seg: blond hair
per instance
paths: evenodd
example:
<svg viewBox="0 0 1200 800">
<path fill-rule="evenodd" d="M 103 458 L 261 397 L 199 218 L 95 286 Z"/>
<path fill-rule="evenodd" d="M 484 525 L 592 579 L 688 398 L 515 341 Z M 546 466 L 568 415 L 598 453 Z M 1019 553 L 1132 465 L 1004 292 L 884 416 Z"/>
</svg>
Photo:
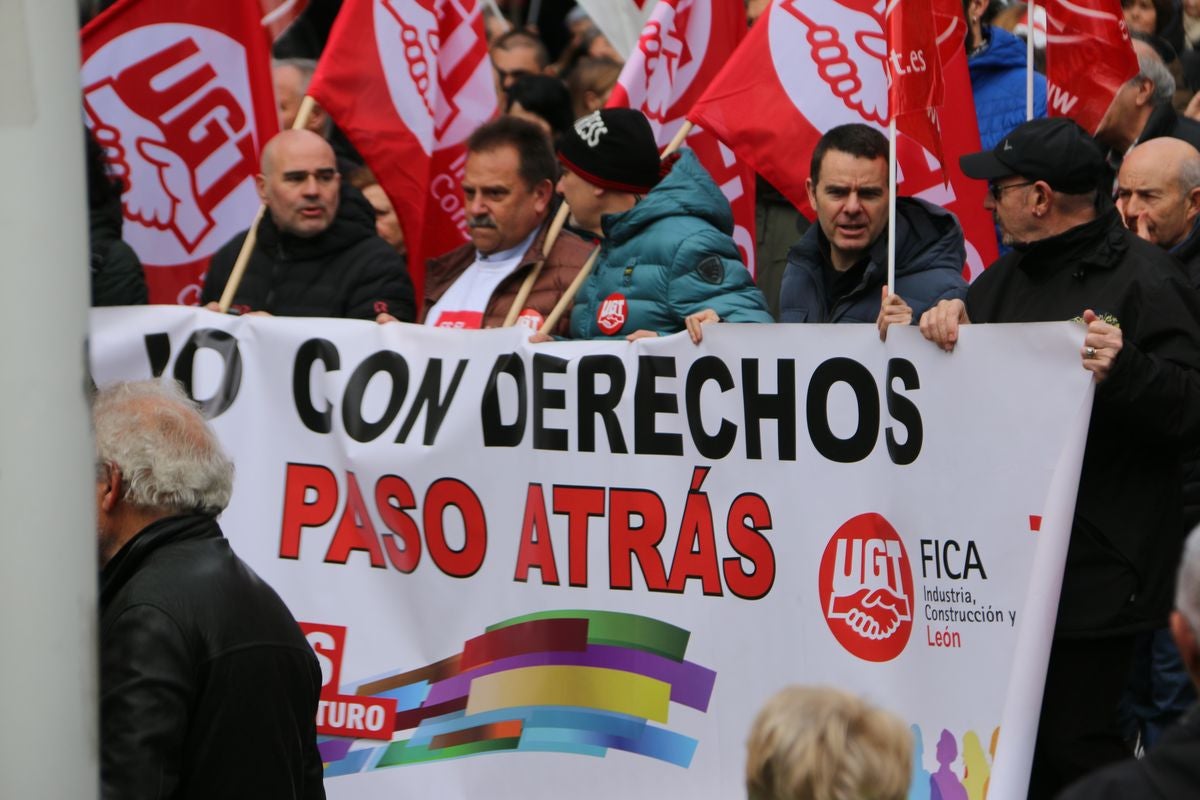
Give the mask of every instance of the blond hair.
<svg viewBox="0 0 1200 800">
<path fill-rule="evenodd" d="M 751 798 L 758 800 L 905 800 L 909 786 L 912 766 L 912 738 L 909 729 L 894 715 L 873 707 L 853 695 L 834 688 L 795 686 L 782 690 L 769 699 L 754 721 L 747 744 L 746 785 Z"/>
</svg>

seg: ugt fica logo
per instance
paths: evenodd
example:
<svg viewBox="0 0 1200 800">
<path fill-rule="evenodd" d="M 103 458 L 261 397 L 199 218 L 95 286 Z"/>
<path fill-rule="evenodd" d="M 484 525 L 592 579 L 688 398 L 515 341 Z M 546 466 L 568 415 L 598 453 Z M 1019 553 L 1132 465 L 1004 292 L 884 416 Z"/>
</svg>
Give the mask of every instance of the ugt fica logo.
<svg viewBox="0 0 1200 800">
<path fill-rule="evenodd" d="M 911 566 L 901 539 L 885 518 L 876 513 L 865 513 L 852 518 L 840 527 L 826 545 L 820 564 L 818 585 L 822 611 L 833 635 L 844 648 L 857 657 L 872 662 L 884 662 L 896 658 L 907 644 L 912 626 L 913 583 Z"/>
</svg>

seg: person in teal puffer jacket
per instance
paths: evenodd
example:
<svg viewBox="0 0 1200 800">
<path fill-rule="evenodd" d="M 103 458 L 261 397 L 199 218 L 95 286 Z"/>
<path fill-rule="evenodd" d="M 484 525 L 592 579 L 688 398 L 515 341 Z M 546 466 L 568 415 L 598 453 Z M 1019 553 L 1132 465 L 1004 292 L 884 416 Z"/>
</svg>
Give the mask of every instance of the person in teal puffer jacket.
<svg viewBox="0 0 1200 800">
<path fill-rule="evenodd" d="M 600 255 L 576 297 L 569 330 L 572 339 L 635 338 L 650 335 L 669 335 L 688 328 L 698 342 L 700 322 L 773 322 L 764 299 L 744 266 L 732 237 L 733 221 L 729 203 L 689 149 L 660 163 L 650 124 L 638 110 L 603 109 L 580 119 L 564 135 L 558 156 L 566 169 L 558 187 L 570 206 L 573 226 L 601 237 Z M 670 169 L 660 181 L 660 169 Z"/>
</svg>

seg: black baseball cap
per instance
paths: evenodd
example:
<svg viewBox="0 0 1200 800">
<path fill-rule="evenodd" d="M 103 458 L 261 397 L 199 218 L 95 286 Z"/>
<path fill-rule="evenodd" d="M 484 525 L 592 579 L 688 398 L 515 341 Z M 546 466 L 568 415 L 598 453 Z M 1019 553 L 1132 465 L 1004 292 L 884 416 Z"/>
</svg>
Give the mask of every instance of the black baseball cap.
<svg viewBox="0 0 1200 800">
<path fill-rule="evenodd" d="M 638 194 L 647 194 L 659 182 L 661 166 L 658 148 L 649 122 L 639 110 L 625 108 L 605 108 L 580 118 L 562 134 L 557 156 L 563 165 L 591 184 L 607 189 Z"/>
<path fill-rule="evenodd" d="M 1025 122 L 1011 131 L 991 150 L 962 156 L 959 164 L 967 177 L 991 181 L 1010 176 L 1021 176 L 1034 181 L 1046 181 L 1054 190 L 1072 194 L 1082 194 L 1097 188 L 1106 165 L 1102 152 L 1093 139 L 1072 120 L 1065 118 L 1045 118 Z"/>
</svg>

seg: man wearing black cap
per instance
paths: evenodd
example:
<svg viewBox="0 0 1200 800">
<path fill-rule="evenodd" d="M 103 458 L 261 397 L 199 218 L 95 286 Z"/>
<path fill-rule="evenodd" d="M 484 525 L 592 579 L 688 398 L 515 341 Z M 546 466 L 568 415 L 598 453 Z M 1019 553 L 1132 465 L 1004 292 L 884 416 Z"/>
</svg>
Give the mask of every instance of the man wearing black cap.
<svg viewBox="0 0 1200 800">
<path fill-rule="evenodd" d="M 558 157 L 566 169 L 557 187 L 570 206 L 573 225 L 602 238 L 600 256 L 575 300 L 570 329 L 571 338 L 590 339 L 672 334 L 686 328 L 698 342 L 701 323 L 718 321 L 741 322 L 772 322 L 765 301 L 742 263 L 732 235 L 733 221 L 729 203 L 689 149 L 661 164 L 649 121 L 637 110 L 616 108 L 600 110 L 580 119 L 564 134 Z M 670 170 L 660 182 L 660 171 Z"/>
<path fill-rule="evenodd" d="M 1098 145 L 1071 120 L 1059 118 L 1029 121 L 1015 129 L 992 150 L 961 158 L 965 174 L 991 183 L 985 207 L 993 213 L 1005 242 L 1015 248 L 982 274 L 969 289 L 966 301 L 942 301 L 920 319 L 923 335 L 948 351 L 954 348 L 959 326 L 971 322 L 1028 322 L 1080 319 L 1088 326 L 1081 349 L 1082 367 L 1093 372 L 1097 385 L 1049 665 L 1031 780 L 1030 797 L 1049 797 L 1079 776 L 1130 754 L 1118 730 L 1116 710 L 1128 677 L 1135 633 L 1163 626 L 1171 604 L 1171 581 L 1182 540 L 1179 458 L 1182 443 L 1200 438 L 1200 304 L 1170 256 L 1124 228 L 1118 213 L 1097 190 L 1104 163 Z"/>
</svg>

